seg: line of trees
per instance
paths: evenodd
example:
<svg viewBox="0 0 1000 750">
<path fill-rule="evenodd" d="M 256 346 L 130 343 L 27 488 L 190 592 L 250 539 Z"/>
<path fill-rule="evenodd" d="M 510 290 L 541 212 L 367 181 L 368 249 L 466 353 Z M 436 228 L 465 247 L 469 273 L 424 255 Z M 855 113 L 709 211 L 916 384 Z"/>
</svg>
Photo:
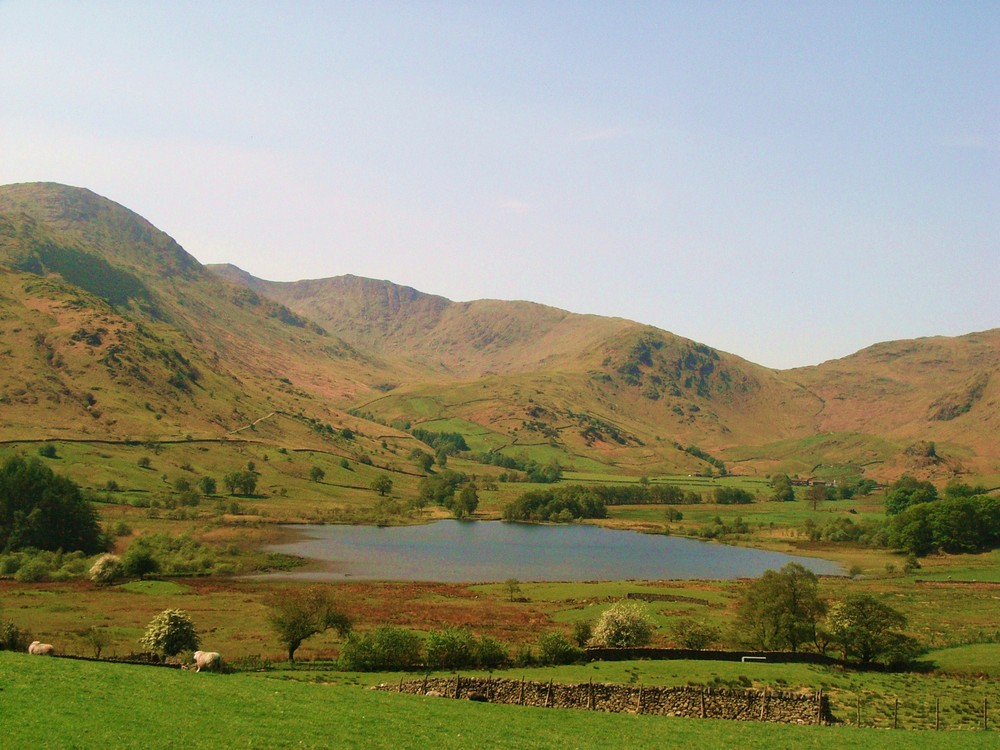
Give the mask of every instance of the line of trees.
<svg viewBox="0 0 1000 750">
<path fill-rule="evenodd" d="M 582 518 L 604 518 L 608 515 L 605 504 L 591 488 L 578 485 L 569 485 L 562 487 L 527 491 L 502 509 L 502 518 L 507 521 L 566 522 Z"/>
<path fill-rule="evenodd" d="M 815 574 L 796 563 L 789 563 L 779 571 L 769 570 L 760 578 L 746 584 L 741 596 L 735 626 L 736 637 L 746 646 L 760 650 L 790 650 L 794 653 L 807 646 L 823 654 L 832 646 L 840 649 L 844 659 L 854 659 L 863 664 L 880 663 L 898 667 L 912 662 L 922 651 L 921 644 L 901 631 L 908 625 L 905 616 L 869 593 L 850 594 L 845 599 L 830 606 L 819 596 L 818 581 Z"/>
</svg>

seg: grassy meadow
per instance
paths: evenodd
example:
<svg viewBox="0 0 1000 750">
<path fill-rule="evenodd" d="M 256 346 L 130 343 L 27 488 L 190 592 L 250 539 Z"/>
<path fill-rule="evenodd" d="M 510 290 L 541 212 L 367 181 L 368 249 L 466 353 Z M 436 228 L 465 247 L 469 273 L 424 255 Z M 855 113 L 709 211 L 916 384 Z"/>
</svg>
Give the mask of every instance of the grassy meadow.
<svg viewBox="0 0 1000 750">
<path fill-rule="evenodd" d="M 889 737 L 884 729 L 777 725 L 505 706 L 371 691 L 357 685 L 327 683 L 320 672 L 311 680 L 285 679 L 285 675 L 266 673 L 215 675 L 145 667 L 38 658 L 0 652 L 0 687 L 3 693 L 4 748 L 207 748 L 230 747 L 263 748 L 429 748 L 491 747 L 496 748 L 650 748 L 686 744 L 699 747 L 860 748 L 890 745 L 901 748 L 941 747 L 984 748 L 995 746 L 995 733 L 978 731 L 896 732 Z"/>
</svg>

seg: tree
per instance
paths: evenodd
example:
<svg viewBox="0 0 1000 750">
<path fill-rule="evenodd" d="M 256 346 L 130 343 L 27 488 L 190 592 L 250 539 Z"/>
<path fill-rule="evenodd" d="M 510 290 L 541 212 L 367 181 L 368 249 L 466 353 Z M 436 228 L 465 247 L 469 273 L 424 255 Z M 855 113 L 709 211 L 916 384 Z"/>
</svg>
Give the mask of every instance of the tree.
<svg viewBox="0 0 1000 750">
<path fill-rule="evenodd" d="M 411 457 L 415 462 L 418 468 L 424 473 L 429 473 L 434 464 L 434 457 L 427 453 L 419 449 L 414 449 L 411 453 Z"/>
<path fill-rule="evenodd" d="M 273 595 L 265 601 L 269 609 L 268 622 L 287 650 L 289 662 L 294 663 L 294 654 L 304 640 L 334 627 L 342 637 L 347 635 L 351 628 L 350 618 L 338 609 L 332 596 L 326 588 L 314 587 L 309 589 L 288 591 Z"/>
<path fill-rule="evenodd" d="M 850 657 L 858 659 L 863 665 L 879 661 L 890 664 L 909 663 L 919 652 L 919 643 L 900 632 L 907 624 L 906 616 L 868 593 L 856 593 L 831 606 L 828 618 L 828 625 L 833 641 L 841 647 L 845 661 Z"/>
<path fill-rule="evenodd" d="M 685 649 L 698 650 L 703 650 L 708 648 L 719 640 L 720 632 L 718 628 L 697 621 L 691 618 L 681 618 L 672 622 L 669 627 L 671 637 Z"/>
<path fill-rule="evenodd" d="M 109 631 L 105 628 L 101 628 L 94 626 L 90 626 L 81 636 L 84 642 L 91 647 L 95 658 L 100 659 L 103 650 L 111 641 L 111 637 Z"/>
<path fill-rule="evenodd" d="M 885 507 L 887 515 L 895 515 L 915 505 L 934 501 L 938 497 L 936 488 L 931 482 L 918 480 L 910 475 L 903 475 L 899 480 L 890 484 L 886 496 Z"/>
<path fill-rule="evenodd" d="M 515 578 L 510 578 L 505 581 L 505 586 L 508 592 L 510 602 L 514 602 L 517 596 L 521 594 L 520 582 Z"/>
<path fill-rule="evenodd" d="M 81 551 L 91 554 L 103 551 L 108 545 L 101 532 L 96 511 L 76 483 L 67 478 L 56 474 L 37 459 L 26 460 L 16 455 L 7 459 L 0 468 L 0 550 L 13 551 L 28 548 L 47 550 Z"/>
<path fill-rule="evenodd" d="M 387 474 L 382 473 L 375 477 L 370 484 L 370 488 L 376 492 L 381 496 L 385 496 L 392 492 L 393 482 Z"/>
<path fill-rule="evenodd" d="M 163 611 L 150 622 L 138 643 L 147 649 L 165 656 L 174 656 L 183 651 L 190 651 L 197 650 L 199 646 L 199 638 L 188 614 L 182 610 L 174 609 L 169 609 Z"/>
<path fill-rule="evenodd" d="M 826 611 L 825 603 L 819 598 L 817 577 L 798 563 L 788 563 L 779 571 L 769 570 L 746 587 L 742 595 L 736 620 L 737 637 L 746 645 L 762 650 L 774 650 L 788 648 L 795 653 L 803 643 L 816 641 L 818 634 L 817 628 Z"/>
<path fill-rule="evenodd" d="M 450 508 L 457 519 L 461 519 L 473 513 L 478 506 L 479 500 L 477 490 L 475 485 L 470 483 L 464 486 L 452 503 Z"/>
<path fill-rule="evenodd" d="M 121 575 L 120 559 L 117 555 L 111 554 L 103 554 L 95 561 L 89 571 L 89 576 L 91 580 L 100 585 L 108 585 Z"/>
<path fill-rule="evenodd" d="M 782 502 L 795 501 L 795 495 L 794 488 L 788 475 L 786 474 L 779 474 L 774 476 L 771 483 L 772 489 L 772 494 L 771 499 L 775 501 Z"/>
<path fill-rule="evenodd" d="M 644 607 L 634 602 L 621 600 L 609 607 L 598 620 L 593 632 L 593 642 L 607 647 L 624 648 L 643 646 L 649 643 L 652 636 L 653 624 Z"/>
<path fill-rule="evenodd" d="M 222 479 L 230 495 L 241 495 L 246 496 L 253 495 L 255 491 L 259 475 L 252 469 L 237 471 L 227 473 Z M 248 465 L 252 465 L 252 461 Z"/>
<path fill-rule="evenodd" d="M 205 496 L 210 496 L 215 494 L 217 490 L 217 485 L 215 479 L 207 475 L 200 478 L 198 482 L 198 486 L 199 488 Z"/>
<path fill-rule="evenodd" d="M 325 471 L 321 467 L 317 466 L 312 466 L 310 470 L 310 479 L 314 482 L 319 482 L 323 480 L 325 476 Z"/>
</svg>

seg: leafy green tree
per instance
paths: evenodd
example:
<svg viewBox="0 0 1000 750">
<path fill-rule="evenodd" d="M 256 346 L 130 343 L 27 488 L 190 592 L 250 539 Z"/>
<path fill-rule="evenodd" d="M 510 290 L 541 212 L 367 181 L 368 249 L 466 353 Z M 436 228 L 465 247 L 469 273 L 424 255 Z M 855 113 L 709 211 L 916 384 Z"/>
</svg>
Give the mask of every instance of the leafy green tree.
<svg viewBox="0 0 1000 750">
<path fill-rule="evenodd" d="M 750 504 L 754 502 L 754 496 L 748 491 L 743 489 L 732 487 L 717 487 L 713 492 L 714 502 L 718 504 Z"/>
<path fill-rule="evenodd" d="M 339 610 L 330 592 L 323 587 L 314 587 L 309 589 L 286 591 L 272 595 L 264 601 L 269 608 L 268 621 L 271 627 L 287 650 L 289 662 L 294 664 L 294 655 L 304 640 L 334 627 L 342 637 L 348 635 L 351 629 L 351 622 L 348 616 Z"/>
<path fill-rule="evenodd" d="M 234 495 L 249 496 L 255 494 L 258 478 L 257 471 L 249 469 L 230 472 L 223 476 L 223 481 L 230 495 Z"/>
<path fill-rule="evenodd" d="M 310 470 L 310 477 L 311 481 L 316 482 L 322 481 L 325 477 L 325 471 L 321 467 L 317 466 L 312 466 Z"/>
<path fill-rule="evenodd" d="M 719 640 L 720 632 L 718 628 L 695 620 L 691 618 L 681 618 L 671 622 L 669 629 L 672 638 L 684 648 L 694 650 L 706 650 Z"/>
<path fill-rule="evenodd" d="M 26 460 L 16 455 L 7 459 L 0 468 L 0 548 L 10 551 L 31 548 L 46 550 L 82 551 L 91 554 L 104 550 L 108 544 L 101 532 L 96 512 L 77 484 L 65 477 L 56 474 L 37 459 Z"/>
<path fill-rule="evenodd" d="M 574 624 L 573 629 L 573 639 L 577 646 L 581 648 L 585 647 L 591 640 L 593 636 L 593 630 L 592 625 L 588 622 L 582 621 Z"/>
<path fill-rule="evenodd" d="M 825 604 L 818 594 L 818 581 L 815 575 L 797 563 L 788 563 L 780 571 L 768 570 L 759 578 L 746 586 L 741 597 L 736 622 L 736 634 L 741 641 L 750 647 L 762 650 L 775 650 L 787 648 L 794 652 L 804 643 L 817 641 L 818 626 L 826 612 Z"/>
<path fill-rule="evenodd" d="M 382 473 L 375 477 L 370 484 L 370 488 L 381 496 L 385 496 L 391 493 L 393 486 L 393 481 L 387 474 Z"/>
<path fill-rule="evenodd" d="M 38 452 L 39 455 L 45 458 L 57 458 L 57 450 L 55 445 L 51 443 L 46 443 L 39 447 Z"/>
<path fill-rule="evenodd" d="M 635 602 L 620 600 L 607 609 L 599 618 L 593 630 L 593 642 L 599 645 L 616 648 L 627 648 L 647 645 L 652 639 L 653 625 L 646 608 Z"/>
<path fill-rule="evenodd" d="M 190 617 L 186 612 L 176 609 L 169 609 L 160 613 L 149 623 L 144 634 L 138 642 L 148 650 L 158 653 L 164 656 L 174 656 L 183 651 L 190 651 L 197 650 L 199 646 L 199 638 Z"/>
<path fill-rule="evenodd" d="M 894 483 L 890 484 L 886 496 L 885 507 L 887 515 L 895 515 L 913 506 L 937 500 L 938 495 L 936 487 L 930 481 L 921 481 L 909 475 L 904 475 Z"/>
<path fill-rule="evenodd" d="M 901 632 L 907 625 L 907 618 L 900 612 L 868 593 L 856 593 L 833 605 L 828 616 L 829 631 L 834 643 L 841 647 L 844 659 L 854 658 L 865 664 L 880 662 L 891 664 L 909 663 L 920 651 L 920 646 L 916 641 Z"/>
<path fill-rule="evenodd" d="M 479 499 L 476 486 L 470 483 L 464 486 L 450 505 L 452 511 L 456 518 L 461 519 L 471 515 L 476 509 L 479 503 Z"/>
<path fill-rule="evenodd" d="M 788 475 L 786 474 L 778 474 L 773 477 L 771 482 L 772 492 L 771 500 L 782 502 L 795 501 L 795 495 L 794 488 Z"/>
<path fill-rule="evenodd" d="M 200 478 L 198 482 L 198 487 L 205 496 L 210 496 L 215 494 L 217 490 L 216 480 L 210 476 L 207 475 Z"/>
<path fill-rule="evenodd" d="M 434 464 L 434 457 L 427 453 L 419 449 L 415 449 L 411 454 L 411 458 L 413 459 L 420 470 L 424 473 L 430 472 Z"/>
</svg>

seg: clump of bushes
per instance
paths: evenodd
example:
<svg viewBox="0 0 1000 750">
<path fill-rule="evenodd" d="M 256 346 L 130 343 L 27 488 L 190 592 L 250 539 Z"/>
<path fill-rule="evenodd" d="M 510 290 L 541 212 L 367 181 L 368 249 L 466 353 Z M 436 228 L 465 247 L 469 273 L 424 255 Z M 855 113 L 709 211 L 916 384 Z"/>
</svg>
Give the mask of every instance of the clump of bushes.
<svg viewBox="0 0 1000 750">
<path fill-rule="evenodd" d="M 507 666 L 510 662 L 508 647 L 502 642 L 485 635 L 478 638 L 467 628 L 447 628 L 429 633 L 424 643 L 416 633 L 396 627 L 385 625 L 363 633 L 351 633 L 341 651 L 340 662 L 342 668 L 354 671 L 378 671 L 409 670 L 423 667 L 446 670 L 479 668 L 492 669 Z"/>
<path fill-rule="evenodd" d="M 9 576 L 20 582 L 64 581 L 83 576 L 87 569 L 87 555 L 81 551 L 65 553 L 59 550 L 54 551 L 30 549 L 0 555 L 0 575 Z"/>
</svg>

